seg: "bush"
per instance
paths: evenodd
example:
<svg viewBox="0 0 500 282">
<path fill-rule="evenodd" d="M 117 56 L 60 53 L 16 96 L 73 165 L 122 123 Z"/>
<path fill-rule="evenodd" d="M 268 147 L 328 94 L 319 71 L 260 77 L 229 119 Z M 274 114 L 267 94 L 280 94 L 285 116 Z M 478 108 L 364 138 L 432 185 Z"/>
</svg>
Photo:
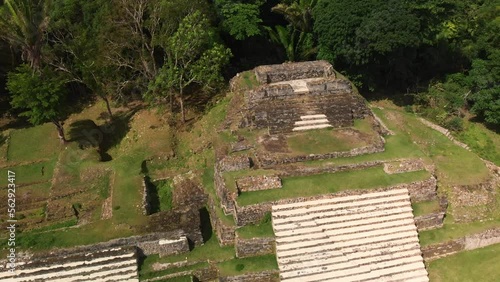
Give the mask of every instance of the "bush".
<svg viewBox="0 0 500 282">
<path fill-rule="evenodd" d="M 236 271 L 241 271 L 245 268 L 244 264 L 240 264 L 242 263 L 238 264 L 235 266 Z"/>
<path fill-rule="evenodd" d="M 464 130 L 463 120 L 459 117 L 456 117 L 456 116 L 446 121 L 445 126 L 447 128 L 450 130 L 459 132 Z"/>
</svg>

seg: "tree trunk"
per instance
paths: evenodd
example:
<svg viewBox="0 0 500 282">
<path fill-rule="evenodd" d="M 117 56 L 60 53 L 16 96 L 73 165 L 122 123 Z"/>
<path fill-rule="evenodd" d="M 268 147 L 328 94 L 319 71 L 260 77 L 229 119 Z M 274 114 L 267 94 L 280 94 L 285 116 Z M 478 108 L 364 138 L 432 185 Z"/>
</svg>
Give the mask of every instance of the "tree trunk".
<svg viewBox="0 0 500 282">
<path fill-rule="evenodd" d="M 67 141 L 65 137 L 64 129 L 62 125 L 59 121 L 53 121 L 53 122 L 55 125 L 58 132 L 58 135 L 60 140 L 62 144 L 66 143 Z"/>
<path fill-rule="evenodd" d="M 102 96 L 102 98 L 105 102 L 108 114 L 109 114 L 109 118 L 112 119 L 113 119 L 112 111 L 111 110 L 109 100 L 106 96 Z"/>
<path fill-rule="evenodd" d="M 182 95 L 180 95 L 179 99 L 181 111 L 181 118 L 183 123 L 185 123 L 186 120 L 185 115 L 184 104 Z"/>
</svg>

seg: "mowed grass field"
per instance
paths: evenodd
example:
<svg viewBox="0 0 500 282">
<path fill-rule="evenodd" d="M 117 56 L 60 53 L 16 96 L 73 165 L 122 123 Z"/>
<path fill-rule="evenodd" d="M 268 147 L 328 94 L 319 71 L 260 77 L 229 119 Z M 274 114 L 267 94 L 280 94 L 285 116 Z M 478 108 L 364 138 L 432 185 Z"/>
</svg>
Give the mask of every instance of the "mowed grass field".
<svg viewBox="0 0 500 282">
<path fill-rule="evenodd" d="M 464 252 L 430 262 L 427 267 L 429 274 L 430 281 L 435 282 L 496 282 L 500 281 L 500 269 L 499 265 L 500 259 L 500 244 L 497 244 L 483 248 Z"/>
</svg>

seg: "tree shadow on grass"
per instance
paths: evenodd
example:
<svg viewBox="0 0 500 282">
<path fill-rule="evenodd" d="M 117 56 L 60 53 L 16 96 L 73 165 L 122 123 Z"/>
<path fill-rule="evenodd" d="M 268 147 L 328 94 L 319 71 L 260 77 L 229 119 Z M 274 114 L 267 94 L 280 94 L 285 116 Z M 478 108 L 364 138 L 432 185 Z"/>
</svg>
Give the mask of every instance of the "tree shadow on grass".
<svg viewBox="0 0 500 282">
<path fill-rule="evenodd" d="M 210 217 L 209 213 L 206 207 L 203 207 L 203 208 L 199 210 L 200 216 L 200 222 L 201 226 L 200 226 L 202 237 L 204 242 L 206 242 L 211 238 L 213 233 L 213 229 L 211 224 Z"/>
<path fill-rule="evenodd" d="M 107 152 L 112 148 L 119 144 L 130 130 L 130 121 L 132 117 L 140 108 L 134 108 L 129 111 L 116 113 L 112 119 L 99 127 L 93 120 L 87 119 L 76 121 L 71 124 L 69 132 L 70 142 L 78 142 L 80 148 L 84 149 L 92 147 L 97 149 L 101 157 L 101 161 L 108 161 L 113 158 Z"/>
</svg>

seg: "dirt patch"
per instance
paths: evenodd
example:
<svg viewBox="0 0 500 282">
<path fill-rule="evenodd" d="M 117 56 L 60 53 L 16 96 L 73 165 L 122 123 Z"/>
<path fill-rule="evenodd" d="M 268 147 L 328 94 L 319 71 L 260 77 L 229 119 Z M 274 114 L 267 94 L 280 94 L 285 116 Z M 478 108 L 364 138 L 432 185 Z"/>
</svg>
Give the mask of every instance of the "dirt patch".
<svg viewBox="0 0 500 282">
<path fill-rule="evenodd" d="M 280 134 L 281 135 L 269 135 L 265 135 L 258 138 L 258 143 L 260 143 L 266 151 L 273 153 L 289 153 L 288 144 L 285 136 Z"/>
</svg>

